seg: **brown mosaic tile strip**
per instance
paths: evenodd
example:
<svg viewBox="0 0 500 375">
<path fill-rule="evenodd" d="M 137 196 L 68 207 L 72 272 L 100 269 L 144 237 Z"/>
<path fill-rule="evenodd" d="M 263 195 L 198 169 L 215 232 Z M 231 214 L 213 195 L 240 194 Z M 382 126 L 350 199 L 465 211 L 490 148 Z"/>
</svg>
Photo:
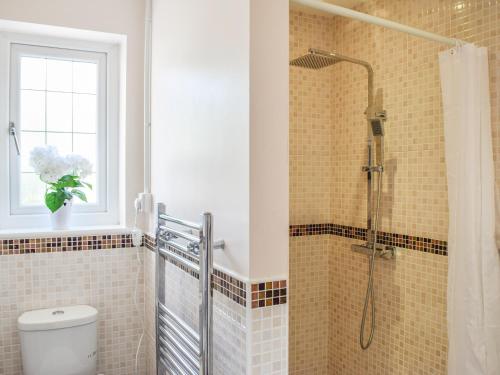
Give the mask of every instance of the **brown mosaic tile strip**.
<svg viewBox="0 0 500 375">
<path fill-rule="evenodd" d="M 111 234 L 109 235 L 93 235 L 62 237 L 33 238 L 19 239 L 4 239 L 0 240 L 0 255 L 28 254 L 37 253 L 47 253 L 73 251 L 82 251 L 104 249 L 126 248 L 133 247 L 131 234 Z"/>
<path fill-rule="evenodd" d="M 246 307 L 246 283 L 218 269 L 214 269 L 212 280 L 212 286 L 215 290 L 239 304 Z M 178 267 L 192 276 L 199 279 L 199 274 L 196 272 L 184 266 L 180 263 L 170 258 L 166 258 L 168 262 Z M 144 244 L 147 249 L 154 251 L 155 249 L 155 238 L 149 235 L 144 235 Z M 198 263 L 198 259 L 182 252 L 176 250 L 171 247 L 169 249 L 177 254 L 186 258 L 193 262 Z"/>
<path fill-rule="evenodd" d="M 287 284 L 286 280 L 279 280 L 275 281 L 269 281 L 251 284 L 251 308 L 259 308 L 272 306 L 287 303 Z"/>
<path fill-rule="evenodd" d="M 386 232 L 379 232 L 378 238 L 380 243 L 386 245 L 390 245 L 423 252 L 446 256 L 448 255 L 447 245 L 447 241 L 438 240 L 422 237 Z M 364 228 L 354 227 L 330 223 L 324 223 L 322 224 L 314 224 L 290 225 L 289 230 L 289 237 L 327 234 L 362 240 L 366 240 L 366 236 L 367 230 Z"/>
<path fill-rule="evenodd" d="M 223 272 L 219 270 L 214 269 L 212 277 L 212 284 L 213 288 L 222 294 L 231 299 L 235 302 L 243 306 L 246 306 L 246 283 Z"/>
<path fill-rule="evenodd" d="M 448 254 L 447 245 L 446 241 L 430 239 L 430 238 L 412 236 L 392 233 L 383 232 L 379 232 L 379 242 L 383 244 L 415 250 L 439 255 L 447 256 Z"/>
<path fill-rule="evenodd" d="M 363 228 L 360 228 L 342 225 L 334 224 L 329 224 L 330 226 L 330 234 L 349 238 L 362 240 L 366 240 L 366 236 L 367 230 Z"/>
<path fill-rule="evenodd" d="M 315 235 L 330 234 L 331 228 L 330 229 L 331 224 L 324 223 L 322 224 L 314 224 L 294 225 L 290 225 L 289 231 L 289 235 L 292 237 L 298 236 Z"/>
<path fill-rule="evenodd" d="M 155 246 L 156 242 L 154 237 L 149 235 L 150 234 L 144 234 L 143 237 L 143 245 L 150 250 L 155 250 Z"/>
</svg>

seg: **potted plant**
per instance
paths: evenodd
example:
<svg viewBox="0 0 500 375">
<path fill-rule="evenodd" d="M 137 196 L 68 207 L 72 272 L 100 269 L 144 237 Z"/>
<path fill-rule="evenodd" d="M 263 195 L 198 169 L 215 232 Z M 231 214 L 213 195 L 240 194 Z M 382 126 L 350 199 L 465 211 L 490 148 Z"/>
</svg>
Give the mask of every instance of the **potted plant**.
<svg viewBox="0 0 500 375">
<path fill-rule="evenodd" d="M 51 146 L 37 147 L 33 149 L 30 155 L 30 164 L 43 182 L 47 185 L 44 200 L 46 205 L 50 211 L 52 227 L 54 229 L 67 229 L 69 224 L 74 196 L 87 203 L 87 198 L 83 189 L 92 189 L 92 185 L 83 180 L 92 173 L 92 164 L 82 156 L 74 154 L 63 156 L 59 155 L 57 149 Z"/>
</svg>

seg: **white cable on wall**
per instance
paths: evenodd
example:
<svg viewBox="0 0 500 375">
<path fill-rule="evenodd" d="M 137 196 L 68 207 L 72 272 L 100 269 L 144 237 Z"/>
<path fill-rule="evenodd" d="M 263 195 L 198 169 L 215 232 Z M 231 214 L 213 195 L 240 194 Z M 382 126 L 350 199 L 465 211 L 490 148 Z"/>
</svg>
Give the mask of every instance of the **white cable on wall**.
<svg viewBox="0 0 500 375">
<path fill-rule="evenodd" d="M 143 263 L 140 258 L 140 249 L 142 242 L 143 234 L 141 230 L 137 228 L 137 217 L 140 205 L 136 198 L 135 205 L 135 211 L 134 228 L 132 231 L 132 241 L 133 245 L 136 249 L 136 257 L 138 265 L 135 278 L 134 297 L 134 305 L 137 313 L 141 314 L 139 307 L 138 300 L 138 294 L 139 280 L 141 269 L 143 269 Z M 145 330 L 144 311 L 142 311 L 142 317 L 140 321 L 142 330 L 137 347 L 135 358 L 135 374 L 139 375 L 139 354 L 143 339 L 145 334 Z"/>
<path fill-rule="evenodd" d="M 149 194 L 151 193 L 151 81 L 152 59 L 152 0 L 146 0 L 145 17 L 144 63 L 144 193 Z"/>
</svg>

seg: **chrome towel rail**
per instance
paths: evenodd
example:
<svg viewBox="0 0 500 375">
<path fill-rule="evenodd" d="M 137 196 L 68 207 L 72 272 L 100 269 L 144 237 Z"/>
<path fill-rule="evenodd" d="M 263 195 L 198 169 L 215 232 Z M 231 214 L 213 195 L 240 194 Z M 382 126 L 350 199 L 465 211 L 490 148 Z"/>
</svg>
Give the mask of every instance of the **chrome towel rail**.
<svg viewBox="0 0 500 375">
<path fill-rule="evenodd" d="M 209 212 L 202 215 L 202 224 L 195 223 L 170 216 L 165 213 L 165 207 L 161 202 L 158 206 L 158 223 L 156 234 L 156 329 L 157 375 L 173 374 L 178 375 L 209 375 L 213 374 L 212 331 L 213 311 L 211 277 L 213 270 L 213 248 L 224 248 L 224 241 L 213 242 L 213 233 L 212 216 Z M 194 330 L 167 306 L 165 290 L 165 263 L 167 259 L 183 266 L 199 275 L 199 291 L 201 298 L 199 305 L 199 333 Z"/>
</svg>

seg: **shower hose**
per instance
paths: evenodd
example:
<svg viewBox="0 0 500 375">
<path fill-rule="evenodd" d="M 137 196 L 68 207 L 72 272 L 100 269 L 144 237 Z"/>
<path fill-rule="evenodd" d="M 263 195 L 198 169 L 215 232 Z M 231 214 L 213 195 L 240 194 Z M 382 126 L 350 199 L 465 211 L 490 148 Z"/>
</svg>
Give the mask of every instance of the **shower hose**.
<svg viewBox="0 0 500 375">
<path fill-rule="evenodd" d="M 376 247 L 378 238 L 378 228 L 379 214 L 381 195 L 383 169 L 379 169 L 377 193 L 376 208 L 373 229 L 373 246 L 369 261 L 369 278 L 365 298 L 359 338 L 361 347 L 364 351 L 371 345 L 375 330 L 375 301 L 373 281 L 374 274 Z M 365 344 L 364 335 L 369 303 L 371 305 L 370 316 L 371 325 L 370 328 L 370 334 Z"/>
</svg>

